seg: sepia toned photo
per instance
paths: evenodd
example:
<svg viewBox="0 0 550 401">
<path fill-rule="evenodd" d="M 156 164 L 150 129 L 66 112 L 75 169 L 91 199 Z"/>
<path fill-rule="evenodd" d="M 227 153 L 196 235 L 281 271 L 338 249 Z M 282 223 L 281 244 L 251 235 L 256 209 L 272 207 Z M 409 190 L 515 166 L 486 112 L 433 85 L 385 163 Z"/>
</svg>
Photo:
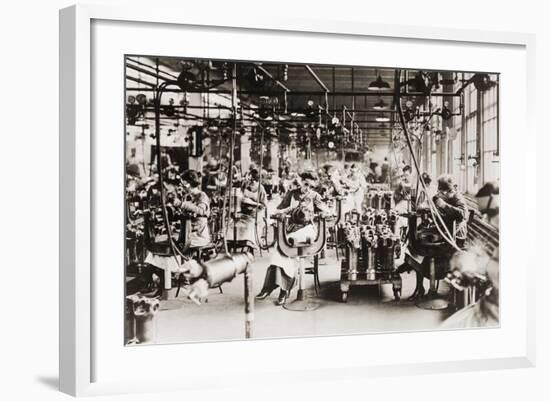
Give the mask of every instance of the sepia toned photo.
<svg viewBox="0 0 550 401">
<path fill-rule="evenodd" d="M 125 345 L 136 345 L 440 330 L 499 328 L 499 187 L 500 183 L 499 76 L 498 72 L 423 70 L 398 67 L 303 64 L 267 61 L 244 61 L 137 55 L 127 55 L 124 60 L 125 154 L 125 291 Z"/>
</svg>

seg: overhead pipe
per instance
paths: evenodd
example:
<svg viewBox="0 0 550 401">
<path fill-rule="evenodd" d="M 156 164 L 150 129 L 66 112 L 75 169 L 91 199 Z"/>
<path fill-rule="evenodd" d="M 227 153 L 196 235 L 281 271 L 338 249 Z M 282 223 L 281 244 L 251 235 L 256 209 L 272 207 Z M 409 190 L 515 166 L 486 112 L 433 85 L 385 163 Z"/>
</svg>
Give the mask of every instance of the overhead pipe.
<svg viewBox="0 0 550 401">
<path fill-rule="evenodd" d="M 395 95 L 386 91 L 360 91 L 356 92 L 346 91 L 331 92 L 319 91 L 292 91 L 288 90 L 287 95 L 302 96 L 316 96 L 320 97 L 327 96 L 343 96 L 354 97 L 359 96 L 370 97 L 374 96 L 378 97 L 383 96 L 394 97 Z M 271 96 L 277 96 L 281 94 L 281 92 L 261 90 L 241 90 L 238 92 L 242 95 Z M 206 93 L 222 95 L 230 95 L 232 90 L 217 89 L 215 90 L 199 89 L 188 90 L 187 93 Z M 433 93 L 429 96 L 438 97 L 459 97 L 460 93 Z M 422 92 L 402 92 L 400 96 L 427 96 L 427 94 Z M 164 92 L 181 92 L 181 90 L 167 88 Z M 125 89 L 128 91 L 138 91 L 142 88 L 130 88 Z"/>
<path fill-rule="evenodd" d="M 130 76 L 126 76 L 126 79 L 137 83 L 150 86 L 152 88 L 135 88 L 134 90 L 138 92 L 155 92 L 155 84 L 147 81 L 141 80 L 141 79 Z M 126 90 L 129 91 L 129 89 Z"/>
<path fill-rule="evenodd" d="M 152 77 L 156 79 L 158 79 L 160 78 L 164 80 L 171 80 L 171 78 L 158 77 L 160 76 L 155 72 L 146 70 L 140 67 L 136 66 L 127 63 L 125 64 L 127 68 L 134 70 L 141 73 Z"/>
<path fill-rule="evenodd" d="M 280 87 L 285 90 L 286 93 L 291 92 L 291 90 L 271 74 L 268 70 L 264 68 L 261 64 L 255 63 L 254 65 L 261 71 L 277 84 Z"/>
<path fill-rule="evenodd" d="M 173 105 L 174 109 L 199 109 L 224 110 L 231 111 L 233 107 L 229 106 L 223 106 L 189 105 L 185 106 L 177 105 Z M 397 113 L 397 110 L 389 109 L 385 110 L 365 109 L 350 109 L 346 108 L 349 117 L 353 120 L 353 115 L 349 112 L 356 113 L 366 113 L 370 114 L 391 113 Z M 330 113 L 340 112 L 342 110 L 336 109 L 330 109 L 326 110 L 322 108 L 323 111 Z M 275 115 L 279 113 L 286 114 L 285 109 L 279 109 L 275 111 Z M 242 108 L 245 108 L 249 110 L 257 110 L 249 107 L 247 108 L 243 103 Z M 147 107 L 145 111 L 151 111 L 155 110 L 151 107 Z M 451 115 L 457 115 L 456 113 Z"/>
<path fill-rule="evenodd" d="M 192 115 L 188 114 L 179 118 L 185 119 L 186 116 L 195 120 L 204 120 L 221 121 L 219 122 L 228 121 L 233 121 L 233 118 L 204 117 L 197 115 Z M 291 119 L 283 121 L 279 122 L 282 124 L 286 123 L 289 124 L 299 123 L 304 124 L 308 124 L 309 122 L 304 120 L 296 119 Z M 355 120 L 354 123 L 365 123 L 382 124 L 381 122 L 374 120 Z M 243 120 L 243 122 L 254 122 L 253 118 Z M 162 118 L 160 119 L 167 120 L 174 120 L 174 117 Z M 145 117 L 146 120 L 153 120 L 155 117 Z M 391 127 L 377 127 L 380 129 L 391 129 Z M 245 125 L 250 127 L 256 126 L 255 124 Z M 390 125 L 390 122 L 386 123 Z M 355 126 L 358 127 L 358 125 Z"/>
<path fill-rule="evenodd" d="M 127 57 L 126 60 L 137 64 L 141 66 L 155 70 L 156 70 L 156 68 L 148 64 L 141 62 L 138 60 L 133 59 L 129 57 Z M 161 73 L 169 77 L 171 78 L 169 79 L 176 80 L 177 78 L 177 76 L 171 73 L 159 69 L 159 73 Z"/>
<path fill-rule="evenodd" d="M 305 67 L 310 74 L 319 85 L 326 93 L 330 92 L 330 90 L 329 89 L 317 75 L 309 65 L 305 64 Z"/>
</svg>

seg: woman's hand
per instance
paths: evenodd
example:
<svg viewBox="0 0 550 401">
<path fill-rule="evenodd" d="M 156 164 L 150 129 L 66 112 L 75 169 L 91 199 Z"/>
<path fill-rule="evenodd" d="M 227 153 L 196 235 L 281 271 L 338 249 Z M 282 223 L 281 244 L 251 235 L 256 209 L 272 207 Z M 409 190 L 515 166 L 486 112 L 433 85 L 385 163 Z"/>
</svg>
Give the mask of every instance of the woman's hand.
<svg viewBox="0 0 550 401">
<path fill-rule="evenodd" d="M 247 205 L 256 207 L 260 206 L 260 204 L 253 200 L 245 197 L 244 199 L 243 197 L 242 203 L 246 204 Z"/>
<path fill-rule="evenodd" d="M 277 212 L 270 215 L 270 218 L 279 220 L 283 218 L 285 218 L 284 217 L 286 213 L 282 212 Z"/>
</svg>

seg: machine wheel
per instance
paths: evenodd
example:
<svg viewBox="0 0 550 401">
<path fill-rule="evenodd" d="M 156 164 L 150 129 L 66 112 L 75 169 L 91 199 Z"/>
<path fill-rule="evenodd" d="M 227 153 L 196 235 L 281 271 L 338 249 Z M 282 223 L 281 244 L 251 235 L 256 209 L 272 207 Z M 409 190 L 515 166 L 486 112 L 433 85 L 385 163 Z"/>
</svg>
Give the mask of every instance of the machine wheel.
<svg viewBox="0 0 550 401">
<path fill-rule="evenodd" d="M 341 302 L 346 303 L 348 298 L 348 292 L 341 292 L 341 297 L 340 295 L 341 301 Z"/>
</svg>

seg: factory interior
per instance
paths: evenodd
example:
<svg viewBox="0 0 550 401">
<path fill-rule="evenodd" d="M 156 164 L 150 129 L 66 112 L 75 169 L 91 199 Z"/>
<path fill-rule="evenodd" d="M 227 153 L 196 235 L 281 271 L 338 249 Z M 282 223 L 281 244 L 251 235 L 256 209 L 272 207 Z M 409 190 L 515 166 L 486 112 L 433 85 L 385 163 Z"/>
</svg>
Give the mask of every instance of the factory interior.
<svg viewBox="0 0 550 401">
<path fill-rule="evenodd" d="M 303 64 L 268 61 L 239 61 L 129 55 L 125 59 L 125 127 L 126 175 L 125 345 L 135 345 L 476 328 L 499 327 L 499 74 L 495 72 L 422 70 L 396 67 Z"/>
</svg>

